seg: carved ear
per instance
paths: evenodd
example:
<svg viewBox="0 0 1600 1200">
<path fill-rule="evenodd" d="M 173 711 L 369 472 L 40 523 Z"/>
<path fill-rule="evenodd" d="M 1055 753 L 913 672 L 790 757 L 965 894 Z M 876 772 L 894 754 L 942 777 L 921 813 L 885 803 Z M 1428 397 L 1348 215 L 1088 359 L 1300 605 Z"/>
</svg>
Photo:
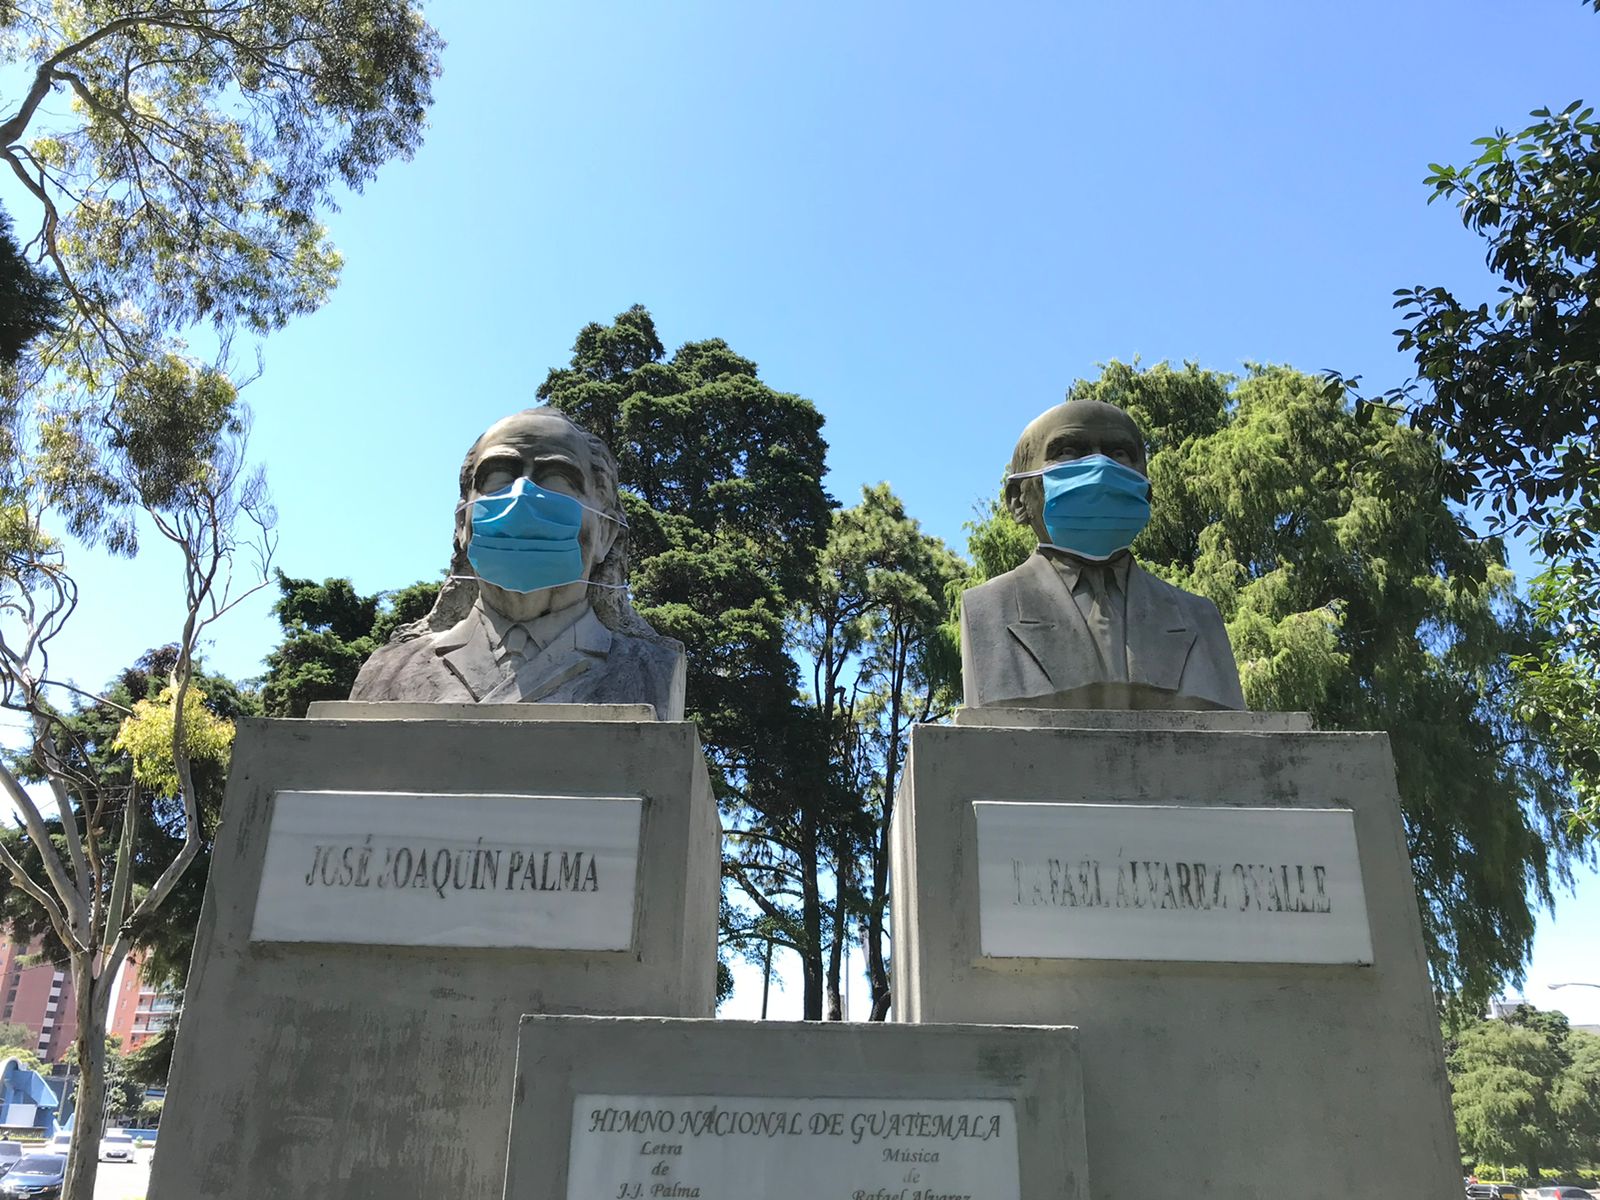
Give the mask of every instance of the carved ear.
<svg viewBox="0 0 1600 1200">
<path fill-rule="evenodd" d="M 1031 527 L 1034 523 L 1033 515 L 1030 511 L 1024 497 L 1024 485 L 1035 480 L 1020 480 L 1008 477 L 1003 487 L 1003 499 L 1008 512 L 1017 523 Z"/>
<path fill-rule="evenodd" d="M 621 532 L 619 525 L 611 520 L 595 519 L 596 528 L 593 544 L 593 554 L 588 577 L 593 578 L 595 572 L 611 552 Z M 585 521 L 593 519 L 586 515 Z"/>
</svg>

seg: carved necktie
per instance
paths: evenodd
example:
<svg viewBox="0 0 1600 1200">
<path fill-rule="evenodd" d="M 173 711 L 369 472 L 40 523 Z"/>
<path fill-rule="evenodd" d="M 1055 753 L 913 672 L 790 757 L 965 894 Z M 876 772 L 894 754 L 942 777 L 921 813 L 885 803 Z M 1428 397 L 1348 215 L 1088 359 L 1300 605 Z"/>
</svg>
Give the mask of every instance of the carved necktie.
<svg viewBox="0 0 1600 1200">
<path fill-rule="evenodd" d="M 1085 618 L 1109 681 L 1127 681 L 1126 647 L 1121 633 L 1120 606 L 1122 600 L 1116 579 L 1110 567 L 1086 563 L 1081 572 L 1079 593 L 1087 603 L 1082 606 Z"/>
<path fill-rule="evenodd" d="M 509 666 L 514 673 L 526 660 L 531 638 L 527 630 L 520 624 L 510 626 L 501 644 L 498 662 L 504 666 Z"/>
</svg>

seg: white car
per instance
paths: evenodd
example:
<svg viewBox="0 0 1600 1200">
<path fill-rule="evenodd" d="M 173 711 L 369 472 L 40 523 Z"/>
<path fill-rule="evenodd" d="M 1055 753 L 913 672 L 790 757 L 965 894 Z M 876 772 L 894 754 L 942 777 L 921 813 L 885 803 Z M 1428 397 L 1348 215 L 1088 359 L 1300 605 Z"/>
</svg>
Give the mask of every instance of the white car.
<svg viewBox="0 0 1600 1200">
<path fill-rule="evenodd" d="M 72 1138 L 71 1130 L 58 1132 L 41 1148 L 40 1153 L 67 1155 L 70 1150 Z"/>
<path fill-rule="evenodd" d="M 134 1161 L 135 1144 L 133 1138 L 128 1134 L 118 1129 L 106 1133 L 101 1139 L 99 1149 L 99 1160 L 104 1161 L 117 1161 L 130 1162 Z"/>
</svg>

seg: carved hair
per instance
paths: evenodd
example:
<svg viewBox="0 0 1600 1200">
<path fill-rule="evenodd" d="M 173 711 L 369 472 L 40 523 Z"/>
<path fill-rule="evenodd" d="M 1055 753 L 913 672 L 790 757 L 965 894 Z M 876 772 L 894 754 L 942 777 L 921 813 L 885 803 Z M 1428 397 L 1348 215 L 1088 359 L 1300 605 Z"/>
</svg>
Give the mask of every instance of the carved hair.
<svg viewBox="0 0 1600 1200">
<path fill-rule="evenodd" d="M 1040 518 L 1043 502 L 1043 483 L 1037 476 L 1019 480 L 1010 477 L 1020 472 L 1033 471 L 1042 466 L 1045 453 L 1044 437 L 1049 426 L 1048 419 L 1061 410 L 1070 407 L 1087 407 L 1109 410 L 1126 422 L 1138 441 L 1142 460 L 1145 454 L 1143 432 L 1133 418 L 1120 406 L 1097 400 L 1080 399 L 1067 401 L 1048 410 L 1031 421 L 1021 434 L 1012 454 L 1003 488 L 1005 505 L 1013 519 L 1024 525 L 1034 525 Z"/>
<path fill-rule="evenodd" d="M 609 585 L 588 588 L 587 599 L 597 618 L 613 632 L 658 641 L 666 641 L 633 608 L 625 586 L 629 575 L 628 532 L 618 490 L 617 462 L 605 442 L 557 409 L 542 407 L 523 410 L 515 416 L 538 412 L 560 417 L 582 436 L 589 449 L 590 470 L 601 510 L 618 522 L 617 534 L 607 555 L 591 570 L 590 583 Z M 480 594 L 476 574 L 468 558 L 467 501 L 472 489 L 476 455 L 484 437 L 480 435 L 466 453 L 459 475 L 459 494 L 463 503 L 456 509 L 449 574 L 432 609 L 426 617 L 398 629 L 392 640 L 401 641 L 450 628 L 464 618 Z"/>
</svg>

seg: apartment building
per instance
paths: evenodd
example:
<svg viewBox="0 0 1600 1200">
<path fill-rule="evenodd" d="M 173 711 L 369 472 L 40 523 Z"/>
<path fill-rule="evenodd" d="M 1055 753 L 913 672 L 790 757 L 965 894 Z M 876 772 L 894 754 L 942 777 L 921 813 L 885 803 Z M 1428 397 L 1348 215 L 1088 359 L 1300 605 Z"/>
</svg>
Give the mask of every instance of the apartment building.
<svg viewBox="0 0 1600 1200">
<path fill-rule="evenodd" d="M 17 1023 L 28 1027 L 37 1039 L 35 1050 L 42 1061 L 57 1062 L 69 1053 L 78 1028 L 71 979 L 66 963 L 31 962 L 42 950 L 41 938 L 28 945 L 0 942 L 0 1021 Z"/>
<path fill-rule="evenodd" d="M 108 1033 L 120 1037 L 122 1051 L 129 1052 L 137 1049 L 148 1039 L 167 1027 L 176 1017 L 179 1005 L 174 996 L 144 981 L 137 956 L 130 955 L 121 968 L 115 999 L 108 1023 Z"/>
</svg>

